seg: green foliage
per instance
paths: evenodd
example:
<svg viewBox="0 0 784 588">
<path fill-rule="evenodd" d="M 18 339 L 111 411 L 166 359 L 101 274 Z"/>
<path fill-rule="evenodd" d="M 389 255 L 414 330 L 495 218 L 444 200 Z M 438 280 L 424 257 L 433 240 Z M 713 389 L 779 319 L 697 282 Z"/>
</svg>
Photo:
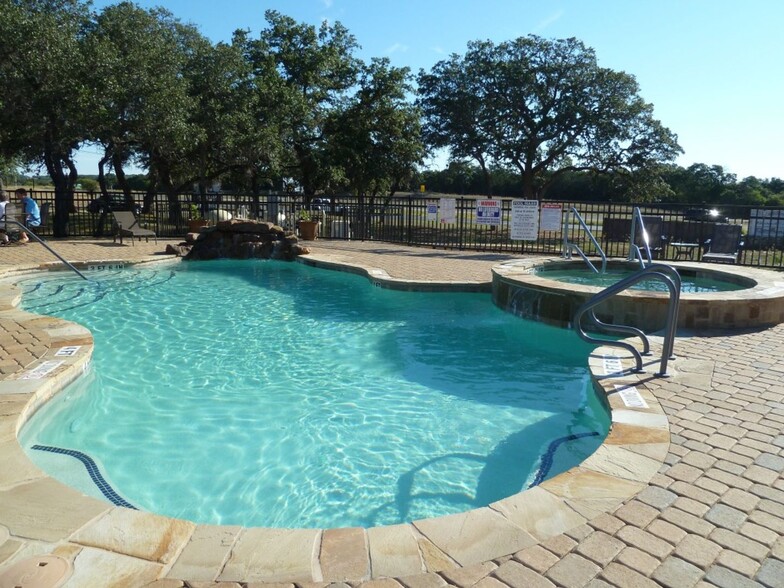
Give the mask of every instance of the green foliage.
<svg viewBox="0 0 784 588">
<path fill-rule="evenodd" d="M 403 186 L 408 186 L 415 175 L 415 165 L 421 162 L 425 151 L 421 138 L 419 111 L 405 101 L 406 94 L 409 90 L 407 69 L 391 67 L 387 59 L 375 59 L 361 73 L 358 92 L 339 110 L 330 118 L 325 126 L 325 133 L 328 138 L 328 150 L 334 166 L 341 168 L 345 187 L 354 195 L 367 195 L 392 194 Z"/>
<path fill-rule="evenodd" d="M 633 76 L 598 66 L 594 51 L 575 39 L 547 40 L 532 35 L 503 43 L 469 42 L 465 55 L 455 55 L 418 74 L 418 101 L 413 105 L 409 70 L 393 67 L 383 58 L 364 63 L 356 58 L 357 41 L 341 23 L 303 24 L 272 10 L 266 13 L 266 25 L 257 35 L 237 30 L 230 43 L 215 44 L 162 8 L 146 9 L 131 2 L 120 2 L 95 13 L 87 0 L 0 0 L 0 80 L 0 176 L 5 182 L 21 168 L 47 173 L 56 190 L 55 235 L 65 236 L 77 174 L 72 153 L 83 144 L 96 145 L 104 152 L 97 178 L 105 189 L 165 190 L 171 195 L 219 180 L 225 185 L 255 193 L 282 185 L 283 177 L 301 187 L 305 194 L 349 192 L 370 197 L 418 187 L 423 180 L 430 190 L 455 193 L 599 200 L 776 204 L 784 200 L 784 180 L 748 178 L 740 182 L 720 166 L 695 164 L 686 169 L 668 163 L 681 151 L 674 135 L 653 117 L 653 108 L 641 98 Z M 448 148 L 452 159 L 445 170 L 419 172 L 426 148 Z M 127 178 L 122 169 L 131 162 L 148 169 L 148 175 Z M 94 185 L 82 176 L 82 186 Z"/>
<path fill-rule="evenodd" d="M 81 177 L 79 181 L 79 189 L 89 192 L 96 192 L 99 188 L 99 184 L 97 180 L 90 178 L 85 177 Z"/>
<path fill-rule="evenodd" d="M 183 126 L 181 109 L 187 106 L 185 91 L 180 75 L 182 55 L 175 38 L 177 24 L 167 12 L 156 10 L 147 11 L 127 1 L 105 8 L 96 18 L 87 40 L 90 69 L 95 90 L 91 97 L 90 138 L 103 147 L 104 153 L 98 174 L 104 174 L 104 167 L 110 167 L 122 181 L 122 167 L 145 148 L 154 149 L 166 141 L 176 140 Z"/>
<path fill-rule="evenodd" d="M 493 161 L 517 169 L 522 179 L 522 194 L 528 198 L 540 193 L 560 174 L 570 170 L 590 170 L 596 172 L 632 172 L 663 161 L 672 160 L 681 151 L 673 134 L 652 117 L 652 107 L 637 96 L 638 86 L 632 76 L 598 66 L 594 52 L 575 39 L 547 40 L 532 35 L 496 45 L 489 41 L 469 43 L 467 53 L 438 63 L 429 74 L 421 72 L 419 76 L 420 102 L 425 118 L 425 137 L 435 147 L 447 147 L 455 159 L 474 159 L 487 177 Z"/>
<path fill-rule="evenodd" d="M 133 174 L 135 175 L 126 176 L 126 180 L 127 186 L 130 190 L 137 191 L 146 191 L 149 186 L 149 180 L 146 175 L 138 174 Z"/>
<path fill-rule="evenodd" d="M 204 219 L 199 208 L 195 203 L 190 203 L 187 205 L 188 219 L 196 221 Z"/>
<path fill-rule="evenodd" d="M 74 152 L 85 138 L 87 99 L 92 89 L 88 83 L 84 39 L 90 16 L 88 5 L 76 0 L 3 0 L 0 33 L 2 44 L 0 51 L 0 79 L 4 80 L 0 115 L 0 157 L 20 157 L 24 163 L 44 167 L 55 186 L 54 236 L 61 237 L 68 236 L 68 218 L 73 208 L 73 191 L 77 178 L 77 172 L 73 159 Z"/>
<path fill-rule="evenodd" d="M 776 178 L 761 180 L 751 177 L 738 182 L 732 174 L 726 174 L 720 166 L 709 166 L 698 164 L 685 168 L 672 164 L 668 164 L 635 171 L 631 173 L 609 174 L 596 174 L 589 171 L 568 171 L 558 174 L 549 185 L 545 195 L 546 199 L 570 201 L 654 202 L 691 203 L 696 205 L 713 204 L 732 204 L 778 206 L 784 205 L 784 180 Z M 437 192 L 472 195 L 485 193 L 480 167 L 464 162 L 451 162 L 445 170 L 423 172 L 422 178 L 429 190 Z M 493 168 L 489 171 L 492 175 L 493 195 L 510 197 L 519 196 L 521 189 L 521 178 L 507 169 Z M 693 198 L 696 190 L 702 199 Z"/>
<path fill-rule="evenodd" d="M 347 96 L 349 91 L 356 83 L 361 63 L 352 55 L 358 46 L 355 39 L 341 23 L 328 24 L 325 20 L 319 28 L 300 23 L 273 10 L 265 12 L 268 24 L 252 54 L 263 64 L 273 64 L 281 79 L 280 86 L 284 93 L 280 105 L 280 126 L 288 160 L 284 164 L 309 196 L 341 176 L 340 170 L 334 168 L 327 154 L 327 139 L 324 129 L 327 119 Z"/>
</svg>

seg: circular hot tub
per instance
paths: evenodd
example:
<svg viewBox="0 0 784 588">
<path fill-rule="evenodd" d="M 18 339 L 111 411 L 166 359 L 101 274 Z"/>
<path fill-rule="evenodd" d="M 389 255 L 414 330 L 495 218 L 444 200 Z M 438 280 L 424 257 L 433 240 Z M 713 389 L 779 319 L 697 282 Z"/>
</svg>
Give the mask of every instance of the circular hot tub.
<svg viewBox="0 0 784 588">
<path fill-rule="evenodd" d="M 779 272 L 735 266 L 717 266 L 693 263 L 670 263 L 677 269 L 685 284 L 681 294 L 678 321 L 679 328 L 700 329 L 736 329 L 768 326 L 784 322 L 784 277 Z M 589 276 L 583 260 L 546 259 L 538 258 L 501 263 L 493 268 L 493 299 L 496 305 L 519 316 L 569 328 L 576 311 L 583 303 L 609 285 L 638 269 L 640 265 L 621 260 L 608 261 L 607 274 L 614 277 Z M 658 290 L 653 283 L 649 289 L 633 288 L 611 298 L 597 308 L 596 314 L 603 321 L 634 326 L 650 333 L 664 328 L 669 297 L 665 289 Z"/>
</svg>

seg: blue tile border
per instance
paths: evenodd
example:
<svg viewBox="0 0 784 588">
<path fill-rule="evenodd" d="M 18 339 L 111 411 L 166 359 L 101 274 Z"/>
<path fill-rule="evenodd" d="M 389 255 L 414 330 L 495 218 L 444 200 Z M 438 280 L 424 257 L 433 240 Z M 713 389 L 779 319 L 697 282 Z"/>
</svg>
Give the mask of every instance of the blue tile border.
<svg viewBox="0 0 784 588">
<path fill-rule="evenodd" d="M 556 451 L 560 445 L 566 442 L 575 440 L 586 437 L 598 436 L 599 432 L 586 432 L 588 433 L 573 434 L 556 439 L 551 442 L 541 460 L 541 464 L 534 480 L 530 485 L 529 488 L 536 486 L 545 480 L 553 464 L 553 458 Z"/>
<path fill-rule="evenodd" d="M 75 458 L 81 462 L 85 467 L 92 480 L 104 496 L 112 503 L 117 506 L 121 506 L 135 510 L 139 509 L 123 499 L 111 486 L 103 477 L 97 465 L 91 457 L 79 451 L 49 446 L 37 445 L 32 445 L 32 449 L 42 451 L 58 454 L 67 455 Z"/>
</svg>

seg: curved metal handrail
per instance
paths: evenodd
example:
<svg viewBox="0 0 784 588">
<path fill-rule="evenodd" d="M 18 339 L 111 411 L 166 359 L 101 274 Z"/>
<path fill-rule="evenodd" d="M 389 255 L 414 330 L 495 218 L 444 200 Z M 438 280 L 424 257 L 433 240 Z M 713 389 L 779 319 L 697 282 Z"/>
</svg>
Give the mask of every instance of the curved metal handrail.
<svg viewBox="0 0 784 588">
<path fill-rule="evenodd" d="M 600 273 L 579 246 L 575 243 L 570 242 L 568 237 L 569 215 L 573 213 L 580 224 L 597 250 L 601 258 L 602 262 L 601 273 L 606 273 L 607 258 L 605 253 L 589 228 L 575 207 L 568 210 L 564 218 L 563 229 L 563 252 L 562 254 L 565 259 L 571 259 L 571 255 L 572 251 L 577 252 L 594 273 Z"/>
<path fill-rule="evenodd" d="M 10 224 L 18 226 L 23 231 L 39 243 L 68 267 L 84 280 L 89 280 L 84 275 L 69 262 L 57 253 L 25 225 L 15 220 L 5 219 L 6 225 Z"/>
<path fill-rule="evenodd" d="M 642 214 L 639 207 L 633 208 L 633 215 L 630 239 L 630 246 L 629 261 L 633 261 L 638 258 L 642 268 L 646 267 L 645 259 L 644 261 L 641 248 L 635 243 L 636 239 L 636 230 L 639 225 L 642 231 L 642 240 L 647 259 L 648 266 L 652 263 L 652 254 L 651 254 L 649 237 L 642 218 Z"/>
<path fill-rule="evenodd" d="M 603 290 L 584 303 L 575 314 L 573 325 L 577 333 L 582 339 L 591 343 L 602 344 L 619 347 L 627 350 L 634 356 L 636 363 L 636 371 L 642 371 L 642 357 L 638 349 L 628 342 L 591 337 L 582 327 L 583 316 L 587 313 L 591 323 L 601 331 L 640 337 L 643 344 L 643 353 L 649 353 L 650 345 L 647 337 L 642 330 L 629 326 L 604 323 L 595 316 L 595 308 L 603 302 L 643 280 L 652 277 L 660 279 L 667 287 L 669 292 L 669 300 L 660 367 L 657 375 L 666 376 L 668 359 L 673 358 L 673 352 L 681 285 L 681 279 L 676 269 L 668 264 L 650 264 L 632 275 Z"/>
</svg>

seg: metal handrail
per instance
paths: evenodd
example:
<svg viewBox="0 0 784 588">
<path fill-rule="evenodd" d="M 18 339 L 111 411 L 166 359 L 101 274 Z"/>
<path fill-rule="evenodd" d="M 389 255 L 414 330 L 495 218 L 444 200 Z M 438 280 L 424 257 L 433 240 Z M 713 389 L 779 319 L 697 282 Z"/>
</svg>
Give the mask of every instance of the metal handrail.
<svg viewBox="0 0 784 588">
<path fill-rule="evenodd" d="M 647 258 L 648 266 L 652 263 L 653 258 L 651 253 L 649 237 L 643 221 L 641 211 L 639 207 L 633 208 L 633 215 L 630 240 L 630 250 L 628 260 L 631 261 L 638 259 L 642 268 L 646 266 L 640 247 L 636 243 L 636 230 L 638 226 L 642 229 L 642 239 Z"/>
<path fill-rule="evenodd" d="M 25 225 L 15 220 L 7 219 L 6 217 L 5 221 L 6 225 L 10 224 L 18 226 L 23 231 L 31 237 L 61 261 L 69 268 L 73 271 L 80 277 L 85 280 L 89 280 L 84 275 L 69 262 L 57 253 Z"/>
<path fill-rule="evenodd" d="M 593 343 L 620 347 L 627 350 L 634 356 L 636 363 L 636 371 L 642 371 L 642 354 L 630 343 L 592 337 L 582 327 L 583 316 L 587 313 L 592 324 L 600 330 L 607 332 L 640 337 L 643 343 L 643 353 L 649 353 L 650 345 L 647 337 L 643 331 L 632 326 L 610 324 L 600 321 L 595 314 L 595 308 L 603 302 L 643 280 L 650 277 L 658 278 L 668 287 L 669 299 L 660 367 L 659 371 L 656 375 L 667 376 L 668 359 L 674 358 L 673 352 L 681 287 L 681 279 L 676 269 L 669 265 L 657 263 L 649 265 L 634 274 L 599 292 L 580 307 L 575 314 L 573 325 L 577 333 L 583 340 Z"/>
<path fill-rule="evenodd" d="M 569 241 L 568 233 L 569 219 L 570 214 L 574 214 L 580 224 L 597 250 L 602 260 L 601 273 L 606 273 L 607 258 L 605 253 L 589 228 L 575 207 L 571 207 L 567 212 L 564 218 L 563 229 L 563 251 L 562 256 L 566 259 L 571 259 L 571 252 L 576 251 L 594 273 L 600 273 L 578 245 Z"/>
</svg>

